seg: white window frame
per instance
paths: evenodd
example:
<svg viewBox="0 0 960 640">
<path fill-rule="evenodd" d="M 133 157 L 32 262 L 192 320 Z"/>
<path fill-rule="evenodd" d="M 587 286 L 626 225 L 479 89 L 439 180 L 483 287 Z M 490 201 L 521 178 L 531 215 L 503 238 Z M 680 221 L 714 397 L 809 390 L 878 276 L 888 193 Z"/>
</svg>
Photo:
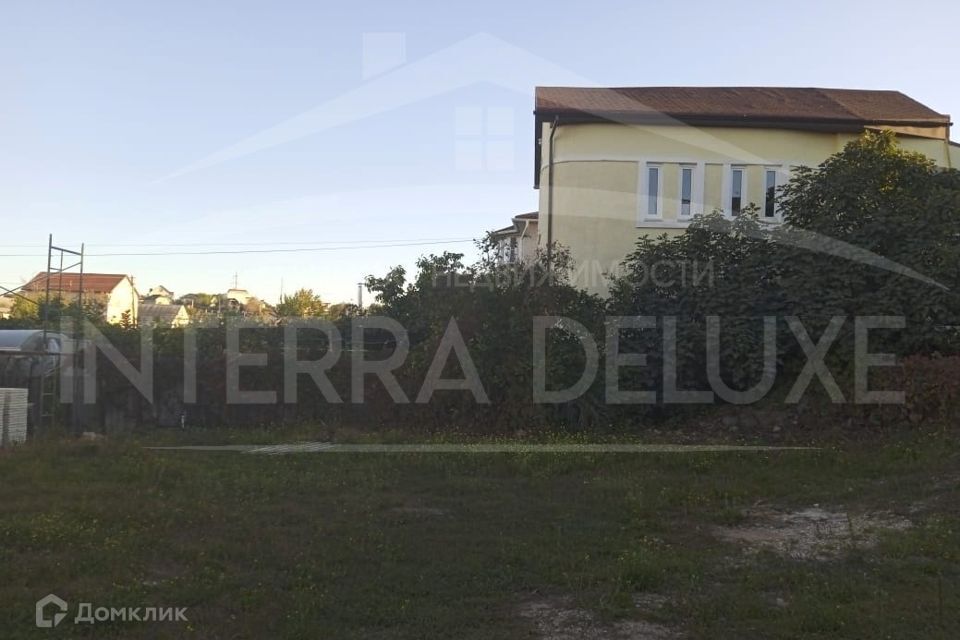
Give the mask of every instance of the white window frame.
<svg viewBox="0 0 960 640">
<path fill-rule="evenodd" d="M 698 173 L 699 165 L 692 163 L 679 163 L 677 176 L 678 180 L 677 215 L 677 220 L 682 221 L 689 221 L 697 215 L 698 195 Z M 683 214 L 683 172 L 688 169 L 691 173 L 690 190 L 690 212 L 686 215 Z"/>
<path fill-rule="evenodd" d="M 640 162 L 641 182 L 639 209 L 641 213 L 640 218 L 640 222 L 649 221 L 663 221 L 664 202 L 663 189 L 663 164 L 659 162 Z M 656 206 L 656 213 L 650 213 L 650 169 L 657 169 L 657 195 L 655 200 Z"/>
<path fill-rule="evenodd" d="M 736 165 L 728 165 L 728 169 L 726 173 L 726 192 L 725 211 L 726 217 L 731 218 L 735 217 L 733 210 L 733 200 L 734 196 L 733 189 L 733 177 L 736 171 L 741 171 L 741 180 L 740 213 L 750 204 L 747 202 L 748 186 L 748 169 L 747 165 L 738 164 Z"/>
</svg>

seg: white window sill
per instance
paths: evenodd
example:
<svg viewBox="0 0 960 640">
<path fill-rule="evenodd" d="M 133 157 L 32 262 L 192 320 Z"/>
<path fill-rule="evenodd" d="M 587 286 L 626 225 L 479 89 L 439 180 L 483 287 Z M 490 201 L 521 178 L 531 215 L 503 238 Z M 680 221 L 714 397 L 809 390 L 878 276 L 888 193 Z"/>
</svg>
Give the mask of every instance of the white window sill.
<svg viewBox="0 0 960 640">
<path fill-rule="evenodd" d="M 698 215 L 672 220 L 666 220 L 662 218 L 645 218 L 636 224 L 636 229 L 681 229 L 688 228 L 695 220 L 702 216 Z M 758 221 L 762 224 L 770 226 L 777 226 L 783 224 L 782 218 L 758 218 Z M 736 220 L 738 216 L 723 215 L 724 219 L 732 222 Z"/>
<path fill-rule="evenodd" d="M 766 218 L 761 216 L 756 218 L 759 223 L 770 225 L 778 225 L 783 223 L 783 221 L 780 217 L 774 218 Z M 737 220 L 739 216 L 735 216 L 724 214 L 723 218 L 729 221 L 733 221 Z"/>
<path fill-rule="evenodd" d="M 645 219 L 636 225 L 636 228 L 641 229 L 647 228 L 664 229 L 679 229 L 686 228 L 690 225 L 690 220 L 674 220 L 652 219 Z"/>
</svg>

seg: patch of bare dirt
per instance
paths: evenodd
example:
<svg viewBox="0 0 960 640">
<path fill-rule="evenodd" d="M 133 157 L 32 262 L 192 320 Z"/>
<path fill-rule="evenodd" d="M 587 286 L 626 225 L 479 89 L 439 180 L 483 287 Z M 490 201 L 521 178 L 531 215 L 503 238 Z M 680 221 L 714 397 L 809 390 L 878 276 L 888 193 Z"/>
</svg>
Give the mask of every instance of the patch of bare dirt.
<svg viewBox="0 0 960 640">
<path fill-rule="evenodd" d="M 816 506 L 798 511 L 781 511 L 766 507 L 753 509 L 747 512 L 748 521 L 742 526 L 715 527 L 714 532 L 719 538 L 740 544 L 749 551 L 769 550 L 785 556 L 797 559 L 827 560 L 832 559 L 854 548 L 868 548 L 876 545 L 880 533 L 884 531 L 903 531 L 913 526 L 907 519 L 888 512 L 878 512 L 854 515 L 844 511 L 830 511 Z"/>
<path fill-rule="evenodd" d="M 595 616 L 586 610 L 575 608 L 570 598 L 552 598 L 526 601 L 519 609 L 520 616 L 531 622 L 535 629 L 538 637 L 544 640 L 678 640 L 681 636 L 667 626 L 644 621 L 635 620 L 607 623 L 597 620 Z M 665 600 L 655 599 L 656 608 L 662 605 Z M 654 599 L 642 601 L 643 604 L 654 605 Z"/>
</svg>

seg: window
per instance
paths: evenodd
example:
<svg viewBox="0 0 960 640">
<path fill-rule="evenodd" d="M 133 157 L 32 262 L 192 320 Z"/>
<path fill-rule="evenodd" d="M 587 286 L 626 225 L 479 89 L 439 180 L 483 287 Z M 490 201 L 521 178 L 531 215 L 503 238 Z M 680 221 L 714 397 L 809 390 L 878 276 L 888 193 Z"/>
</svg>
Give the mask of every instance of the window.
<svg viewBox="0 0 960 640">
<path fill-rule="evenodd" d="M 737 216 L 741 213 L 743 206 L 744 178 L 744 168 L 740 167 L 733 167 L 731 174 L 731 195 L 730 212 L 732 216 Z"/>
<path fill-rule="evenodd" d="M 505 264 L 511 264 L 517 261 L 517 237 L 500 238 L 498 245 L 498 254 L 499 262 Z"/>
<path fill-rule="evenodd" d="M 777 170 L 773 169 L 766 169 L 765 174 L 765 191 L 764 218 L 775 218 L 777 209 L 776 200 L 777 178 Z"/>
<path fill-rule="evenodd" d="M 680 173 L 680 200 L 679 218 L 686 218 L 692 216 L 692 198 L 693 188 L 694 168 L 690 166 L 681 166 Z"/>
<path fill-rule="evenodd" d="M 647 188 L 647 209 L 646 213 L 648 218 L 659 218 L 661 215 L 660 205 L 661 187 L 661 171 L 659 166 L 652 165 L 648 165 L 646 178 Z"/>
</svg>

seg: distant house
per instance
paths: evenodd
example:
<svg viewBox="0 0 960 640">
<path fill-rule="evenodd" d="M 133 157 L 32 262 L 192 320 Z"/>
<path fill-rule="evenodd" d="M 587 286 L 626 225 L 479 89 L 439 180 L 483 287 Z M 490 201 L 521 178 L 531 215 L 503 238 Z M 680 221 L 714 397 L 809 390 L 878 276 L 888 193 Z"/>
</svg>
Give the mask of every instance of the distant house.
<svg viewBox="0 0 960 640">
<path fill-rule="evenodd" d="M 157 286 L 153 287 L 148 291 L 147 297 L 152 297 L 159 296 L 166 297 L 171 299 L 175 297 L 173 292 L 162 285 Z"/>
<path fill-rule="evenodd" d="M 59 296 L 66 304 L 75 301 L 82 291 L 84 303 L 91 302 L 102 304 L 104 308 L 103 317 L 108 323 L 120 323 L 126 316 L 130 322 L 136 323 L 138 315 L 139 295 L 131 277 L 123 274 L 111 274 L 87 273 L 82 275 L 75 273 L 50 273 L 40 272 L 21 289 L 28 297 L 39 299 L 46 293 L 49 279 L 49 288 L 52 296 Z"/>
<path fill-rule="evenodd" d="M 141 303 L 139 306 L 139 326 L 154 326 L 168 328 L 173 328 L 185 326 L 189 323 L 190 319 L 189 315 L 185 306 L 177 304 L 161 304 Z"/>
<path fill-rule="evenodd" d="M 218 295 L 218 311 L 223 312 L 236 313 L 248 316 L 257 315 L 262 311 L 263 304 L 258 298 L 245 289 L 231 288 L 226 293 Z"/>
<path fill-rule="evenodd" d="M 492 232 L 491 237 L 496 243 L 498 261 L 503 264 L 529 264 L 534 261 L 539 240 L 538 225 L 539 212 L 531 212 L 513 216 L 513 225 Z"/>
<path fill-rule="evenodd" d="M 174 297 L 174 293 L 162 285 L 159 285 L 150 289 L 147 295 L 143 297 L 142 302 L 144 303 L 151 304 L 168 305 L 173 303 Z"/>
<path fill-rule="evenodd" d="M 230 302 L 238 308 L 244 307 L 250 300 L 254 299 L 254 296 L 244 289 L 231 288 L 222 296 L 223 300 Z"/>
</svg>

